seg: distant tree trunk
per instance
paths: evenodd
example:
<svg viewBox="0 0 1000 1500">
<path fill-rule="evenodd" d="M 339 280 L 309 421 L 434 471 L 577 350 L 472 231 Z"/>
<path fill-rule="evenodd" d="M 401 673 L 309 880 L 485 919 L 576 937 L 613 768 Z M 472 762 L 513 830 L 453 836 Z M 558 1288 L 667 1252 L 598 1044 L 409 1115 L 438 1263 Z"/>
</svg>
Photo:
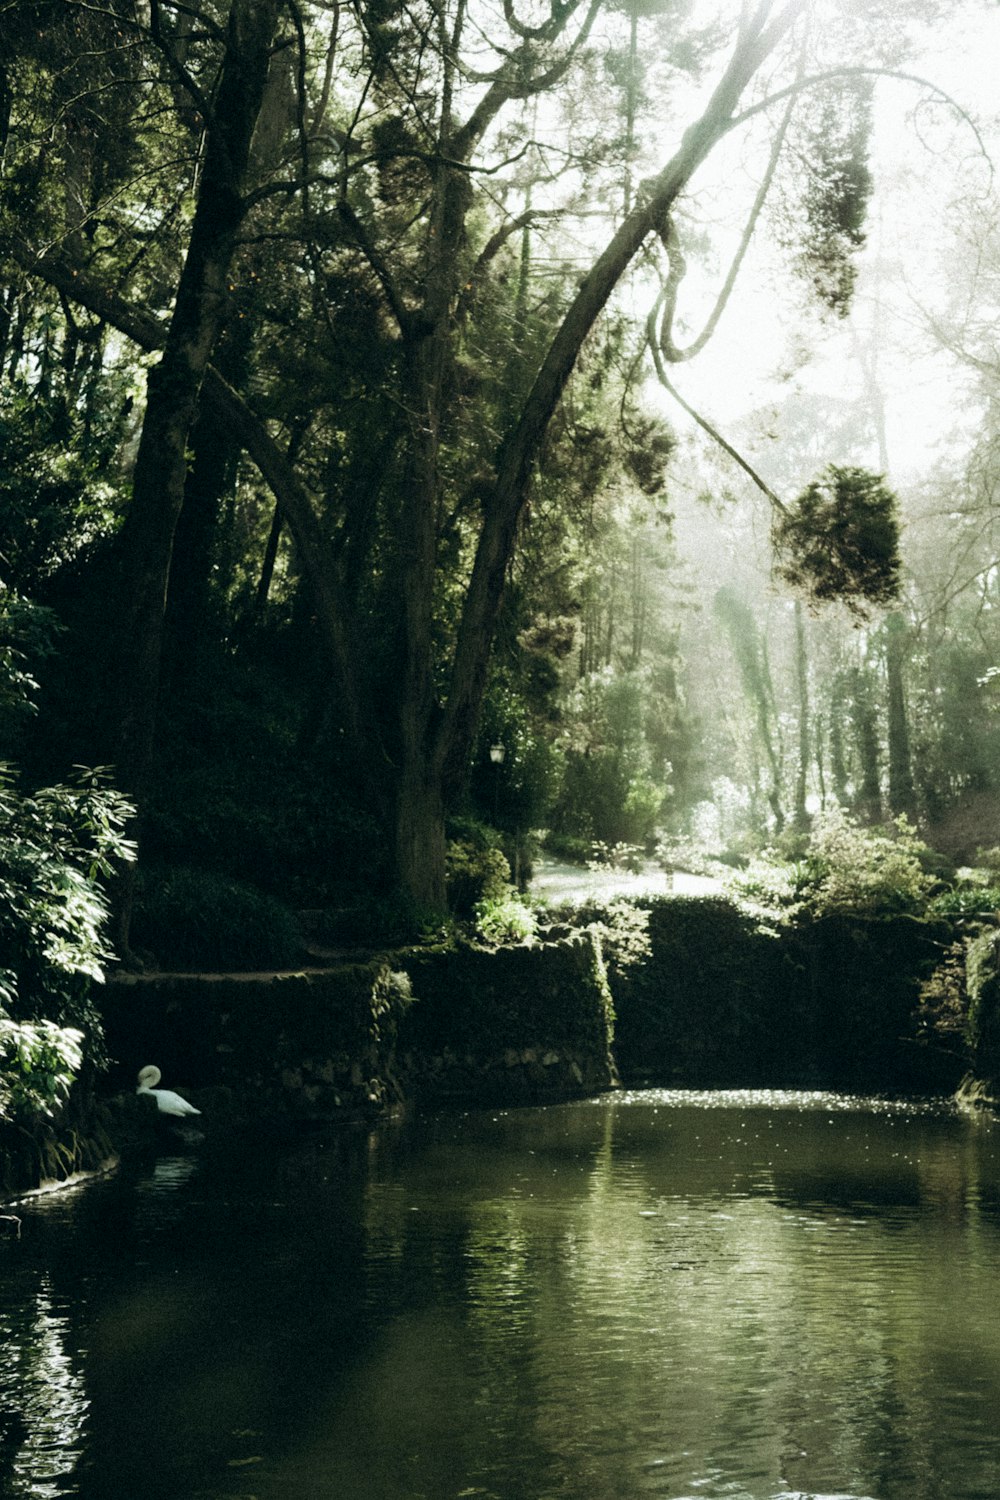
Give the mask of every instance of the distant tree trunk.
<svg viewBox="0 0 1000 1500">
<path fill-rule="evenodd" d="M 886 651 L 888 702 L 887 738 L 888 742 L 888 799 L 892 814 L 914 816 L 916 808 L 916 801 L 910 751 L 909 731 L 904 678 L 907 630 L 905 618 L 897 611 L 889 615 L 886 622 Z"/>
<path fill-rule="evenodd" d="M 856 669 L 852 674 L 852 722 L 858 754 L 860 769 L 859 782 L 855 798 L 855 806 L 863 820 L 870 824 L 876 824 L 881 821 L 883 814 L 880 768 L 880 747 L 877 715 L 868 678 L 862 669 Z"/>
<path fill-rule="evenodd" d="M 798 738 L 798 761 L 795 786 L 794 825 L 797 831 L 807 831 L 809 824 L 807 805 L 807 788 L 810 748 L 810 736 L 808 686 L 808 667 L 805 630 L 802 603 L 797 599 L 794 606 L 795 620 L 795 652 L 799 715 Z"/>
<path fill-rule="evenodd" d="M 166 596 L 175 529 L 182 505 L 187 474 L 187 446 L 204 376 L 228 303 L 227 273 L 244 210 L 243 197 L 251 138 L 263 95 L 278 7 L 277 0 L 232 0 L 219 85 L 208 130 L 204 168 L 187 251 L 166 343 L 159 363 L 149 372 L 146 410 L 134 472 L 132 502 L 120 537 L 125 616 L 118 662 L 120 705 L 117 769 L 119 784 L 141 809 L 146 796 L 154 739 Z M 133 879 L 126 875 L 119 895 L 116 937 L 121 951 L 127 954 Z"/>
<path fill-rule="evenodd" d="M 826 768 L 824 754 L 825 725 L 822 716 L 817 713 L 813 723 L 813 760 L 815 768 L 820 804 L 821 809 L 825 810 L 827 806 L 827 793 Z"/>
<path fill-rule="evenodd" d="M 849 800 L 849 780 L 844 739 L 844 719 L 848 705 L 845 679 L 843 672 L 836 672 L 830 692 L 830 725 L 829 729 L 830 769 L 834 794 L 839 805 L 845 807 Z"/>
</svg>

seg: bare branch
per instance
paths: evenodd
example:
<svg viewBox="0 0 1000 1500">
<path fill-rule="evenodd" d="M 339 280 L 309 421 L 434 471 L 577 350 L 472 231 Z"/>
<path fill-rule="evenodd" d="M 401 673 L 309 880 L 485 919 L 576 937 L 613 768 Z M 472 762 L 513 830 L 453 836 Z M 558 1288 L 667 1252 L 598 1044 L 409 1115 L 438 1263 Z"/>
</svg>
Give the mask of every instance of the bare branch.
<svg viewBox="0 0 1000 1500">
<path fill-rule="evenodd" d="M 211 121 L 213 113 L 211 103 L 178 55 L 171 39 L 166 36 L 162 29 L 160 0 L 150 0 L 150 34 L 154 43 L 166 60 L 170 70 L 179 84 L 190 97 L 206 125 Z"/>
<path fill-rule="evenodd" d="M 791 96 L 827 83 L 854 77 L 866 77 L 910 83 L 929 90 L 952 109 L 967 126 L 974 137 L 980 153 L 987 164 L 991 182 L 994 174 L 994 166 L 987 146 L 978 127 L 966 109 L 947 91 L 923 76 L 882 67 L 857 65 L 840 67 L 804 77 L 760 101 L 733 118 L 729 128 L 733 130 Z"/>
<path fill-rule="evenodd" d="M 700 413 L 683 398 L 668 377 L 656 336 L 653 313 L 647 331 L 649 344 L 660 384 L 705 433 L 741 468 L 775 508 L 783 515 L 788 515 L 787 508 L 775 492 L 759 474 L 745 457 Z"/>
<path fill-rule="evenodd" d="M 709 342 L 728 304 L 771 186 L 798 96 L 792 96 L 773 142 L 766 170 L 745 225 L 741 240 L 715 304 L 699 336 L 682 350 L 674 341 L 673 326 L 680 285 L 687 268 L 672 214 L 667 220 L 662 238 L 669 257 L 668 277 L 660 298 L 662 313 L 657 343 L 665 359 L 672 363 L 684 362 L 696 356 Z"/>
<path fill-rule="evenodd" d="M 565 217 L 566 211 L 561 209 L 544 210 L 529 208 L 520 215 L 504 224 L 492 235 L 480 253 L 470 273 L 456 310 L 456 319 L 462 321 L 477 290 L 482 275 L 501 249 L 514 234 L 540 220 Z"/>
<path fill-rule="evenodd" d="M 561 58 L 543 73 L 523 80 L 519 78 L 524 62 L 530 58 L 530 48 L 526 44 L 511 55 L 502 66 L 498 75 L 463 126 L 449 141 L 450 153 L 461 161 L 467 161 L 473 149 L 504 104 L 513 99 L 525 99 L 544 92 L 566 73 L 589 34 L 601 8 L 602 0 L 590 0 L 588 10 L 577 34 Z M 576 7 L 560 8 L 560 31 Z"/>
</svg>

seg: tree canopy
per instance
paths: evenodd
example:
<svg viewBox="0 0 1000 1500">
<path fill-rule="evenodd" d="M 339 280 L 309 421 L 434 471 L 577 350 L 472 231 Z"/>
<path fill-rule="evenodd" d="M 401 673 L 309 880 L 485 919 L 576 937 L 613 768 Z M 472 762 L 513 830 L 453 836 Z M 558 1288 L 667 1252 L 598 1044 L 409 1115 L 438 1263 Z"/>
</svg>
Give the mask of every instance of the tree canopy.
<svg viewBox="0 0 1000 1500">
<path fill-rule="evenodd" d="M 737 286 L 751 238 L 768 226 L 793 275 L 839 318 L 849 310 L 872 187 L 867 152 L 874 76 L 903 72 L 907 41 L 938 12 L 925 1 L 850 11 L 830 0 L 765 0 L 737 5 L 563 3 L 234 0 L 197 4 L 5 0 L 0 70 L 1 444 L 9 515 L 0 572 L 70 622 L 74 646 L 50 675 L 54 732 L 30 753 L 112 763 L 122 791 L 140 806 L 139 847 L 154 861 L 198 838 L 206 861 L 249 838 L 287 818 L 313 877 L 352 871 L 343 849 L 368 843 L 370 880 L 431 909 L 444 907 L 446 820 L 505 794 L 509 826 L 528 816 L 523 767 L 544 783 L 544 743 L 560 736 L 570 772 L 561 807 L 618 806 L 590 823 L 594 836 L 636 835 L 693 773 L 690 729 L 677 679 L 677 634 L 650 581 L 671 571 L 669 465 L 678 441 L 643 385 L 704 348 Z M 779 541 L 798 544 L 785 576 L 815 596 L 894 598 L 899 564 L 890 492 L 871 472 L 821 456 L 816 477 L 778 520 Z M 691 337 L 684 302 L 690 261 L 707 257 L 707 163 L 733 149 L 743 163 L 721 197 L 739 232 L 708 321 Z M 261 779 L 242 737 L 268 724 L 269 794 L 257 823 L 246 814 Z M 507 736 L 514 752 L 491 787 L 483 746 Z M 131 890 L 124 881 L 118 944 L 128 948 Z M 570 663 L 588 679 L 573 707 Z M 226 755 L 246 764 L 239 786 Z M 601 671 L 628 675 L 599 688 Z"/>
</svg>

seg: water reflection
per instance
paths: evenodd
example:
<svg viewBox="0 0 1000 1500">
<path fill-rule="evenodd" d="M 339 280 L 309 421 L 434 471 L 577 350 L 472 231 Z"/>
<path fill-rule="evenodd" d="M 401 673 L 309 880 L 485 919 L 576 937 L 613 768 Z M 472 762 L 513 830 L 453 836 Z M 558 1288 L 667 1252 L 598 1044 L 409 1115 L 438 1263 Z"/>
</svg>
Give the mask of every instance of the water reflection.
<svg viewBox="0 0 1000 1500">
<path fill-rule="evenodd" d="M 294 1151 L 166 1157 L 144 1170 L 25 1210 L 23 1241 L 5 1246 L 0 1318 L 6 1356 L 0 1376 L 0 1493 L 104 1500 L 136 1494 L 208 1500 L 327 1500 L 579 1500 L 806 1500 L 994 1500 L 1000 1492 L 1000 1439 L 993 1426 L 1000 1386 L 1000 1164 L 995 1127 L 939 1109 L 816 1095 L 648 1093 L 549 1109 L 439 1117 L 321 1140 Z"/>
<path fill-rule="evenodd" d="M 16 1314 L 5 1307 L 0 1316 L 0 1345 L 4 1353 L 0 1369 L 0 1494 L 7 1496 L 57 1497 L 74 1494 L 73 1476 L 82 1453 L 88 1407 L 83 1378 L 67 1348 L 68 1317 L 56 1310 L 50 1285 L 43 1276 L 34 1287 L 25 1276 L 20 1281 L 19 1305 Z"/>
</svg>

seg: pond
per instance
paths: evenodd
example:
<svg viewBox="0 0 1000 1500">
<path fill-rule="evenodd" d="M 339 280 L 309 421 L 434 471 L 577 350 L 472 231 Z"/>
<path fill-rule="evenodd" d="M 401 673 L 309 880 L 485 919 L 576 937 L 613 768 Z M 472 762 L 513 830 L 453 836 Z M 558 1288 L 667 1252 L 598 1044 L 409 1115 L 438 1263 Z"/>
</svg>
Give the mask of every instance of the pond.
<svg viewBox="0 0 1000 1500">
<path fill-rule="evenodd" d="M 829 1094 L 640 1092 L 554 1107 L 415 1118 L 277 1148 L 202 1142 L 72 1191 L 22 1204 L 22 1239 L 0 1241 L 0 1494 L 118 1500 L 466 1500 L 749 1500 L 817 1496 L 904 1500 L 996 1500 L 1000 1490 L 1000 1137 L 996 1123 L 932 1105 L 864 1101 Z"/>
</svg>

